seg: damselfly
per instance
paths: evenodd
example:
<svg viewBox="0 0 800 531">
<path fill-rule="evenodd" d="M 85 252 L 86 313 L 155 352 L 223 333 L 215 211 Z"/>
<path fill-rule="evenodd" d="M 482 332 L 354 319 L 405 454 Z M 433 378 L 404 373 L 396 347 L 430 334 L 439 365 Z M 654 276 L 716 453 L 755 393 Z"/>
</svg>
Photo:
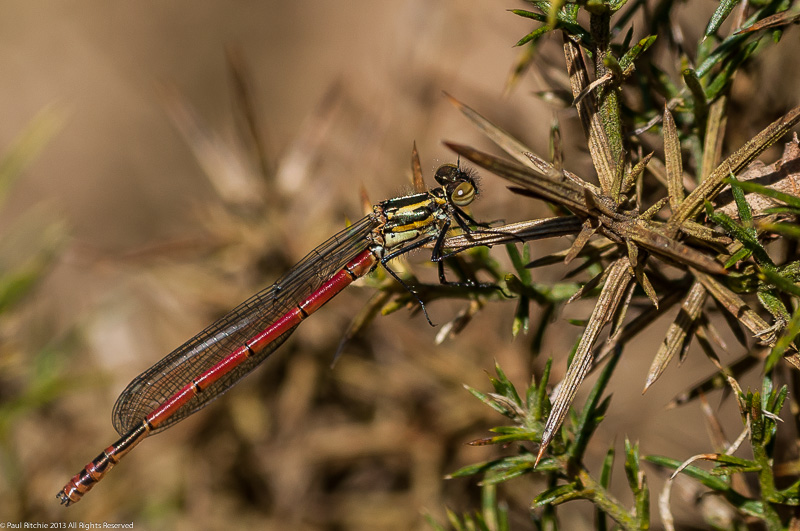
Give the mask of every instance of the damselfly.
<svg viewBox="0 0 800 531">
<path fill-rule="evenodd" d="M 445 239 L 454 221 L 463 230 L 469 232 L 468 222 L 475 223 L 462 209 L 475 199 L 477 192 L 474 177 L 456 165 L 449 164 L 440 167 L 434 176 L 440 187 L 424 192 L 388 200 L 373 207 L 373 212 L 340 232 L 313 250 L 271 286 L 254 295 L 134 379 L 119 396 L 113 410 L 113 425 L 121 437 L 75 475 L 56 496 L 65 506 L 77 502 L 123 457 L 148 436 L 168 428 L 209 404 L 256 367 L 284 342 L 300 323 L 355 280 L 367 274 L 380 264 L 421 303 L 419 297 L 385 264 L 392 259 L 426 245 L 433 245 L 431 260 L 438 263 L 440 281 L 445 283 L 443 264 Z"/>
</svg>

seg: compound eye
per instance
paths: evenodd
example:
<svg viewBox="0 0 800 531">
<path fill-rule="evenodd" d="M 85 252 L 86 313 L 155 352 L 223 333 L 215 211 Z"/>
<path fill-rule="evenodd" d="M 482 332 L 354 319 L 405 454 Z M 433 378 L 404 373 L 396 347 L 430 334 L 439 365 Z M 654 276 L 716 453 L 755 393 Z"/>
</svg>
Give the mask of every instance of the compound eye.
<svg viewBox="0 0 800 531">
<path fill-rule="evenodd" d="M 472 183 L 468 182 L 463 182 L 457 186 L 451 195 L 451 200 L 456 206 L 463 207 L 468 205 L 475 199 L 476 191 Z"/>
<path fill-rule="evenodd" d="M 435 173 L 434 177 L 437 182 L 441 185 L 449 184 L 455 182 L 458 178 L 460 171 L 456 165 L 452 164 L 446 164 L 439 167 Z"/>
</svg>

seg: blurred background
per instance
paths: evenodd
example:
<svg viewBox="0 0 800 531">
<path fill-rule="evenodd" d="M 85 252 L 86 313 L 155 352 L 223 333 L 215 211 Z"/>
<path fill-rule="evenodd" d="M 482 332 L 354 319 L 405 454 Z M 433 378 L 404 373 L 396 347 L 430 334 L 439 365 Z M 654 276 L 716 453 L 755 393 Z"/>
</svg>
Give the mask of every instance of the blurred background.
<svg viewBox="0 0 800 531">
<path fill-rule="evenodd" d="M 18 181 L 3 185 L 0 224 L 2 268 L 22 270 L 30 291 L 4 308 L 0 321 L 0 522 L 134 522 L 134 529 L 406 529 L 427 528 L 424 514 L 444 522 L 446 506 L 460 512 L 476 506 L 481 494 L 476 479 L 442 480 L 446 474 L 505 450 L 465 445 L 504 420 L 469 394 L 463 384 L 490 391 L 487 375 L 497 360 L 520 389 L 545 360 L 530 358 L 530 337 L 510 338 L 514 304 L 487 304 L 462 334 L 435 345 L 437 333 L 413 307 L 377 319 L 358 340 L 348 343 L 334 370 L 329 367 L 344 330 L 374 292 L 362 283 L 347 290 L 301 327 L 282 349 L 222 399 L 176 427 L 143 443 L 79 504 L 64 510 L 53 497 L 65 482 L 118 437 L 109 423 L 114 400 L 130 380 L 220 315 L 272 281 L 315 246 L 362 214 L 361 186 L 372 203 L 410 192 L 410 152 L 415 140 L 429 186 L 436 166 L 453 160 L 442 139 L 494 149 L 441 95 L 446 90 L 500 125 L 546 158 L 550 124 L 558 116 L 566 143 L 566 167 L 586 177 L 592 175 L 574 113 L 545 105 L 532 94 L 552 87 L 542 77 L 564 82 L 561 42 L 544 42 L 535 67 L 510 91 L 505 86 L 521 51 L 511 46 L 532 27 L 505 10 L 525 4 L 447 0 L 316 2 L 255 2 L 4 2 L 0 9 L 1 147 L 31 155 Z M 698 408 L 664 411 L 664 405 L 685 386 L 715 370 L 702 356 L 692 356 L 641 398 L 644 375 L 672 314 L 625 354 L 626 370 L 615 377 L 613 407 L 596 440 L 620 447 L 624 436 L 640 441 L 643 454 L 660 453 L 682 458 L 708 449 Z M 471 210 L 476 219 L 518 221 L 548 214 L 542 204 L 514 196 L 492 175 L 482 175 L 482 194 Z M 499 490 L 512 509 L 512 525 L 527 527 L 527 504 L 544 486 L 522 477 Z M 567 354 L 581 329 L 556 325 L 563 337 L 546 337 L 544 354 L 555 358 L 553 381 L 564 375 Z M 432 302 L 427 309 L 438 326 L 452 320 L 468 303 Z M 421 251 L 408 259 L 417 276 L 433 281 L 436 272 Z M 574 528 L 591 527 L 591 509 L 565 516 Z M 586 316 L 592 302 L 572 304 L 558 319 Z M 541 242 L 532 247 L 534 258 L 563 248 L 563 242 Z M 556 267 L 537 272 L 543 282 L 559 280 L 563 271 Z M 599 461 L 607 447 L 592 450 Z M 660 473 L 650 469 L 654 487 Z"/>
</svg>

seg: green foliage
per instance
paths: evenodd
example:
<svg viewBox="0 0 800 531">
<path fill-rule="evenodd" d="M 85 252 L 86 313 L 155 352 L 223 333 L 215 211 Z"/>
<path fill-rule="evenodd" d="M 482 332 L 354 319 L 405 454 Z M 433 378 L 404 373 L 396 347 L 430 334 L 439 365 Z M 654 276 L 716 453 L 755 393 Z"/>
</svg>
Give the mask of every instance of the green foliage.
<svg viewBox="0 0 800 531">
<path fill-rule="evenodd" d="M 800 142 L 788 143 L 781 160 L 769 166 L 748 165 L 800 122 L 800 106 L 786 113 L 741 146 L 728 146 L 729 156 L 722 156 L 732 87 L 742 68 L 779 40 L 785 27 L 799 18 L 785 1 L 764 0 L 740 15 L 738 0 L 720 2 L 690 58 L 673 38 L 673 2 L 663 2 L 652 12 L 644 11 L 644 2 L 599 0 L 572 4 L 531 0 L 531 10 L 514 9 L 512 13 L 537 24 L 515 44 L 526 47 L 511 77 L 512 83 L 534 63 L 539 45 L 554 31 L 563 40 L 570 86 L 598 183 L 563 169 L 559 127 L 553 128 L 549 162 L 460 101 L 454 104 L 515 162 L 457 144 L 447 144 L 462 157 L 510 182 L 514 192 L 546 201 L 557 217 L 493 229 L 515 233 L 513 238 L 485 240 L 491 244 L 506 242 L 513 271 L 493 270 L 504 295 L 517 301 L 511 330 L 514 337 L 532 330 L 532 351 L 538 354 L 556 306 L 579 297 L 598 299 L 591 317 L 573 320 L 585 328 L 570 355 L 568 373 L 551 397 L 548 393 L 551 360 L 521 393 L 496 365 L 492 393 L 468 387 L 470 393 L 507 420 L 473 445 L 503 445 L 505 456 L 463 467 L 448 477 L 480 476 L 482 485 L 516 487 L 521 476 L 534 476 L 542 489 L 530 492 L 532 520 L 542 528 L 557 529 L 557 507 L 580 498 L 595 504 L 597 528 L 648 529 L 651 525 L 651 496 L 637 443 L 625 439 L 623 466 L 632 504 L 627 508 L 610 493 L 616 452 L 612 446 L 596 471 L 584 461 L 599 424 L 611 409 L 611 399 L 602 395 L 628 341 L 676 303 L 683 304 L 653 362 L 645 388 L 656 382 L 674 353 L 683 358 L 694 337 L 720 372 L 689 390 L 672 405 L 687 404 L 715 388 L 733 389 L 744 430 L 737 442 L 686 461 L 650 455 L 646 461 L 684 475 L 726 500 L 735 513 L 725 528 L 743 528 L 751 517 L 772 530 L 798 525 L 785 508 L 797 506 L 800 480 L 776 482 L 776 442 L 783 428 L 779 416 L 798 389 L 784 384 L 787 371 L 800 370 L 800 356 L 794 341 L 800 332 L 800 258 L 798 251 L 800 201 L 795 190 Z M 708 303 L 713 299 L 736 337 L 746 342 L 742 326 L 751 332 L 750 356 L 723 368 Z M 528 248 L 517 249 L 518 242 L 565 235 L 564 231 L 575 235 L 571 248 L 529 263 Z M 588 280 L 545 286 L 535 282 L 529 268 L 575 260 L 567 279 L 593 273 Z M 574 404 L 577 389 L 600 359 L 608 360 L 583 406 Z M 761 391 L 742 391 L 737 378 L 760 362 L 764 371 Z M 660 522 L 670 530 L 674 524 L 669 505 L 670 478 L 659 503 Z M 647 17 L 645 34 L 637 39 L 631 19 L 641 12 Z M 612 329 L 607 346 L 593 347 L 599 333 L 608 323 Z M 681 275 L 668 275 L 653 263 L 659 259 L 683 270 Z M 542 321 L 534 327 L 529 305 L 541 306 Z M 757 479 L 758 489 L 747 490 L 739 476 Z M 654 305 L 644 311 L 630 303 L 644 297 Z M 697 459 L 711 463 L 711 471 L 692 465 Z M 731 455 L 747 445 L 751 458 Z M 785 243 L 785 253 L 776 253 L 775 240 Z M 663 148 L 663 157 L 643 154 Z M 558 86 L 541 94 L 560 93 Z"/>
<path fill-rule="evenodd" d="M 481 510 L 473 515 L 469 514 L 460 516 L 451 510 L 447 510 L 448 521 L 450 528 L 456 531 L 508 531 L 510 527 L 508 520 L 508 510 L 497 498 L 497 491 L 494 485 L 487 483 L 482 486 L 482 505 Z M 432 528 L 438 531 L 448 529 L 441 525 L 428 515 L 426 517 Z"/>
</svg>

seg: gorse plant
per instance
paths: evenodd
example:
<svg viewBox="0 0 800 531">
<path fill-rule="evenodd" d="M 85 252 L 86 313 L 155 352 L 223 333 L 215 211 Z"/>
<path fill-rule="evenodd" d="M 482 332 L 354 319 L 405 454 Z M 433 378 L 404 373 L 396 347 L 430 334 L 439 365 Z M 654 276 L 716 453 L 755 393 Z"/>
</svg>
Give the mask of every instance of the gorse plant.
<svg viewBox="0 0 800 531">
<path fill-rule="evenodd" d="M 675 528 L 670 478 L 661 492 L 652 494 L 646 473 L 680 474 L 697 486 L 698 498 L 722 500 L 727 510 L 693 509 L 711 528 L 800 528 L 800 470 L 796 448 L 781 444 L 793 430 L 800 361 L 794 339 L 800 331 L 797 176 L 800 171 L 800 142 L 791 140 L 780 155 L 766 151 L 800 123 L 800 106 L 780 116 L 754 98 L 746 112 L 759 134 L 738 140 L 736 84 L 766 51 L 786 46 L 783 34 L 800 15 L 788 1 L 721 2 L 695 44 L 678 31 L 676 3 L 633 0 L 591 0 L 578 3 L 534 1 L 510 14 L 536 26 L 515 42 L 522 50 L 508 82 L 512 86 L 534 67 L 545 39 L 562 44 L 567 73 L 538 96 L 568 108 L 564 116 L 579 121 L 585 147 L 594 171 L 578 174 L 558 124 L 551 126 L 550 154 L 538 154 L 491 121 L 493 110 L 448 97 L 458 110 L 509 156 L 500 157 L 460 144 L 448 144 L 461 158 L 509 182 L 512 193 L 550 206 L 552 217 L 449 232 L 443 246 L 460 252 L 447 259 L 457 286 L 418 282 L 402 261 L 391 265 L 413 293 L 379 268 L 366 282 L 376 291 L 343 335 L 351 339 L 378 315 L 442 298 L 467 301 L 464 310 L 438 330 L 438 342 L 468 326 L 489 301 L 513 305 L 512 336 L 526 335 L 535 355 L 554 334 L 571 339 L 567 377 L 557 383 L 553 369 L 564 359 L 547 360 L 525 386 L 512 384 L 513 372 L 497 364 L 486 388 L 468 386 L 468 401 L 459 385 L 446 385 L 447 401 L 427 387 L 461 381 L 478 367 L 467 353 L 423 352 L 372 360 L 347 355 L 334 372 L 327 371 L 334 346 L 323 341 L 318 360 L 305 344 L 292 346 L 258 377 L 256 401 L 236 392 L 218 405 L 222 414 L 206 416 L 174 454 L 197 467 L 167 467 L 154 457 L 123 468 L 133 481 L 119 480 L 93 512 L 156 527 L 174 526 L 178 516 L 212 528 L 218 521 L 269 524 L 305 523 L 316 528 L 380 527 L 382 512 L 403 513 L 412 522 L 421 503 L 438 503 L 437 480 L 445 469 L 451 478 L 478 478 L 481 483 L 481 507 L 462 515 L 450 510 L 446 524 L 430 521 L 437 528 L 504 530 L 518 521 L 502 500 L 511 491 L 530 504 L 529 521 L 541 529 L 558 529 L 563 504 L 584 499 L 593 505 L 597 529 Z M 228 63 L 237 122 L 234 146 L 209 126 L 176 89 L 162 91 L 165 108 L 213 185 L 214 200 L 201 211 L 203 237 L 189 245 L 186 268 L 168 266 L 156 276 L 161 287 L 177 278 L 219 316 L 237 302 L 228 285 L 272 281 L 294 264 L 298 250 L 282 244 L 324 208 L 331 183 L 320 179 L 322 194 L 300 194 L 276 185 L 282 164 L 308 171 L 318 156 L 308 145 L 318 141 L 339 96 L 333 87 L 313 117 L 313 133 L 296 141 L 296 152 L 271 159 L 242 57 L 231 48 Z M 621 456 L 595 435 L 604 418 L 613 414 L 615 402 L 606 394 L 610 380 L 624 363 L 630 343 L 669 311 L 673 316 L 642 386 L 656 386 L 671 360 L 685 358 L 693 341 L 719 371 L 682 392 L 670 405 L 698 404 L 706 414 L 712 438 L 709 450 L 697 456 L 647 456 L 648 448 L 626 438 Z M 54 346 L 40 347 L 25 370 L 9 328 L 4 328 L 3 379 L 16 383 L 0 392 L 0 452 L 4 463 L 5 499 L 16 503 L 8 521 L 30 517 L 41 503 L 56 506 L 49 477 L 41 499 L 29 485 L 34 476 L 14 460 L 18 444 L 8 436 L 23 415 L 88 382 L 63 376 L 65 359 Z M 46 273 L 65 241 L 61 225 L 42 222 L 8 228 L 0 240 L 0 316 L 9 319 Z M 0 205 L 19 171 L 53 129 L 55 119 L 46 114 L 29 136 L 0 159 Z M 472 446 L 496 445 L 498 458 L 465 466 L 453 447 L 488 417 L 498 424 Z M 704 396 L 719 387 L 733 395 L 724 405 L 742 417 L 737 438 L 728 440 Z M 85 432 L 61 444 L 57 452 L 70 473 L 90 442 Z M 530 241 L 568 236 L 570 245 L 532 261 Z M 718 329 L 727 325 L 747 353 L 726 362 Z M 566 324 L 554 318 L 568 302 L 590 300 L 594 309 Z M 564 263 L 570 270 L 555 284 L 538 280 L 535 268 Z M 161 255 L 186 249 L 183 241 L 151 249 L 152 269 L 160 268 Z M 447 427 L 433 405 L 454 404 L 460 418 Z M 386 358 L 412 369 L 408 378 L 387 378 Z M 62 427 L 88 415 L 63 407 L 54 415 Z M 741 375 L 756 368 L 763 374 L 757 390 L 740 385 Z M 519 493 L 522 476 L 535 477 L 541 488 Z M 414 153 L 415 190 L 420 190 L 422 171 Z M 495 258 L 502 243 L 508 256 L 507 267 Z M 624 469 L 624 481 L 611 481 L 614 468 Z M 598 373 L 590 386 L 582 382 L 593 369 Z M 575 401 L 582 383 L 585 401 Z M 374 463 L 352 466 L 366 456 Z M 605 456 L 597 466 L 589 455 Z"/>
<path fill-rule="evenodd" d="M 615 525 L 625 529 L 645 529 L 651 526 L 651 495 L 635 442 L 625 441 L 624 469 L 634 504 L 626 507 L 609 490 L 614 451 L 610 448 L 600 470 L 588 470 L 583 459 L 598 424 L 613 405 L 603 392 L 629 341 L 676 304 L 681 306 L 654 357 L 643 388 L 655 385 L 670 360 L 685 357 L 694 338 L 715 365 L 739 408 L 743 430 L 736 442 L 727 442 L 719 429 L 713 430 L 715 449 L 688 461 L 649 455 L 647 461 L 690 477 L 733 508 L 727 521 L 707 519 L 716 528 L 735 529 L 755 525 L 770 529 L 797 528 L 800 483 L 775 476 L 797 476 L 796 468 L 775 450 L 779 425 L 796 411 L 797 377 L 787 373 L 800 369 L 800 358 L 793 340 L 800 330 L 798 239 L 796 178 L 800 169 L 800 147 L 796 138 L 787 144 L 781 159 L 769 165 L 753 161 L 800 123 L 800 106 L 788 111 L 739 146 L 725 143 L 733 87 L 738 73 L 773 45 L 783 45 L 783 33 L 798 16 L 787 1 L 722 2 L 710 18 L 694 50 L 675 30 L 674 2 L 598 1 L 576 3 L 531 1 L 531 8 L 512 11 L 539 24 L 516 44 L 526 48 L 512 74 L 512 83 L 534 63 L 538 46 L 546 36 L 562 39 L 571 96 L 596 176 L 580 176 L 563 167 L 559 128 L 553 128 L 551 157 L 543 158 L 464 103 L 451 99 L 466 116 L 512 158 L 513 162 L 457 143 L 447 145 L 461 157 L 510 182 L 513 192 L 550 203 L 556 217 L 491 228 L 496 234 L 478 233 L 448 238 L 449 246 L 508 244 L 514 271 L 504 273 L 482 253 L 471 256 L 472 269 L 488 269 L 501 280 L 502 295 L 474 293 L 474 297 L 517 298 L 514 332 L 528 327 L 530 301 L 545 308 L 533 341 L 539 342 L 556 305 L 582 297 L 597 300 L 573 351 L 566 376 L 551 397 L 550 362 L 527 389 L 516 390 L 498 365 L 490 393 L 470 388 L 470 393 L 508 419 L 506 424 L 492 429 L 494 435 L 471 444 L 502 444 L 513 450 L 505 457 L 464 467 L 451 476 L 481 475 L 486 495 L 482 511 L 473 516 L 450 515 L 450 524 L 456 529 L 506 529 L 509 521 L 497 504 L 494 486 L 524 474 L 539 474 L 548 488 L 530 494 L 533 521 L 542 529 L 557 528 L 557 506 L 581 498 L 596 505 L 598 529 Z M 534 282 L 530 268 L 558 262 L 573 266 L 567 278 L 590 273 L 586 282 L 546 287 Z M 725 367 L 720 360 L 716 309 L 748 351 L 743 358 Z M 520 253 L 515 243 L 572 234 L 572 246 L 529 264 L 527 248 Z M 590 371 L 606 361 L 585 403 L 572 410 L 577 390 Z M 761 390 L 741 389 L 736 378 L 756 365 L 763 367 Z M 688 390 L 675 404 L 700 399 L 720 381 L 714 376 Z M 668 483 L 659 497 L 660 521 L 667 528 L 674 528 Z M 633 17 L 644 17 L 647 34 L 635 39 Z M 733 457 L 733 452 L 748 445 L 751 458 Z M 699 459 L 712 462 L 710 471 L 689 464 Z M 562 94 L 567 87 L 552 87 L 549 98 Z M 597 340 L 608 326 L 608 340 L 599 346 Z"/>
</svg>

